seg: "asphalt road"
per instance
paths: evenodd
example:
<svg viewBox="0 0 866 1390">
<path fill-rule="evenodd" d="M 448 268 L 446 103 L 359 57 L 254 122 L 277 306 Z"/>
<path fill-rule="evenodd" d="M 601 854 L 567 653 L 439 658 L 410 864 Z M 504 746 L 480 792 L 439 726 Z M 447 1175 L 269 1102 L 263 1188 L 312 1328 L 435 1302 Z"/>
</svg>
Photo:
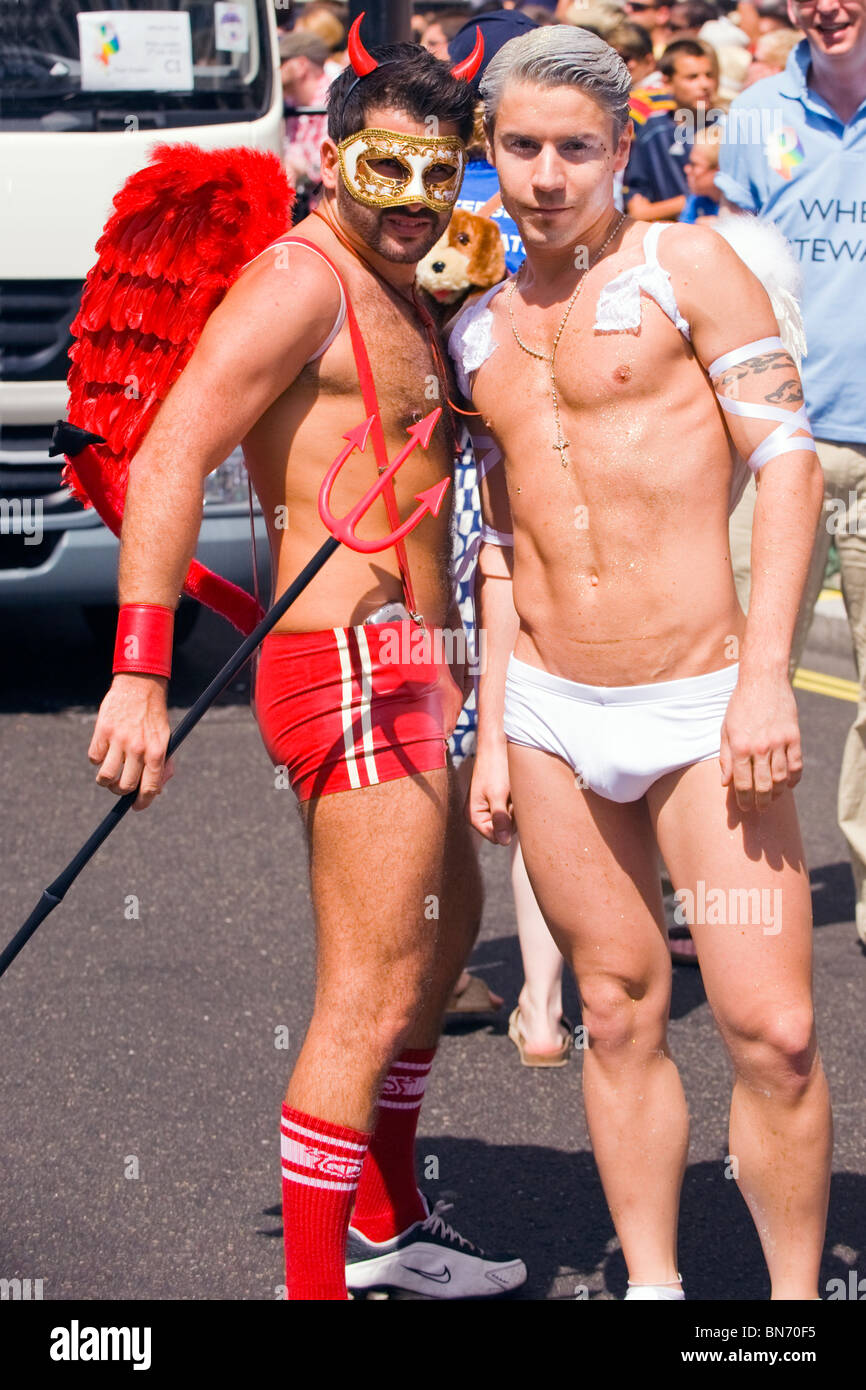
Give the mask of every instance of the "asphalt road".
<svg viewBox="0 0 866 1390">
<path fill-rule="evenodd" d="M 277 790 L 241 681 L 195 731 L 178 757 L 178 774 L 152 812 L 127 818 L 0 983 L 2 1013 L 0 1277 L 41 1279 L 45 1299 L 271 1300 L 282 1280 L 278 1119 L 287 1073 L 301 1041 L 312 998 L 313 950 L 301 826 L 291 792 Z M 508 1000 L 497 1025 L 453 1029 L 442 1041 L 421 1120 L 419 1158 L 437 1158 L 439 1177 L 426 1190 L 455 1204 L 448 1219 L 487 1248 L 519 1252 L 531 1269 L 525 1299 L 573 1299 L 582 1285 L 591 1298 L 622 1299 L 626 1274 L 591 1155 L 581 1104 L 579 1060 L 550 1073 L 522 1069 L 504 1027 L 522 980 L 505 851 L 482 847 L 487 909 L 472 966 Z M 0 615 L 4 667 L 0 695 L 0 774 L 4 879 L 0 927 L 4 944 L 109 804 L 85 757 L 96 705 L 106 686 L 110 662 L 73 611 Z M 866 962 L 852 925 L 853 887 L 835 814 L 836 772 L 854 705 L 822 694 L 797 692 L 808 759 L 799 799 L 814 896 L 816 993 L 822 1049 L 835 1104 L 837 1147 L 823 1279 L 866 1272 L 866 1115 L 861 1044 Z M 730 1072 L 695 969 L 676 968 L 671 1033 L 692 1113 L 692 1141 L 681 1216 L 681 1267 L 691 1299 L 766 1299 L 768 1285 L 754 1228 L 724 1165 Z M 177 661 L 171 697 L 180 710 L 202 688 L 232 647 L 231 631 L 207 615 Z M 851 678 L 854 665 L 839 626 L 808 650 L 803 666 Z M 579 1018 L 573 986 L 568 985 L 567 1012 Z M 275 1044 L 288 1029 L 288 1050 Z"/>
</svg>

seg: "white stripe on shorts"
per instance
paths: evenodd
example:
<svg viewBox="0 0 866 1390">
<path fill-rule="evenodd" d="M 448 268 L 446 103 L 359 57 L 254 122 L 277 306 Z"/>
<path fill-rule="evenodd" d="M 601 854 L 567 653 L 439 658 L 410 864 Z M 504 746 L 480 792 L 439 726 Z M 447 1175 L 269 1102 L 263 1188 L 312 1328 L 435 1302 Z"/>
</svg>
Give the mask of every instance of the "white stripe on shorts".
<svg viewBox="0 0 866 1390">
<path fill-rule="evenodd" d="M 355 629 L 357 638 L 361 663 L 361 702 L 360 709 L 363 747 L 366 767 L 370 785 L 376 785 L 380 781 L 376 766 L 372 732 L 371 708 L 372 690 L 372 667 L 367 636 L 362 625 Z"/>
<path fill-rule="evenodd" d="M 356 761 L 353 733 L 352 708 L 352 690 L 353 680 L 352 665 L 345 630 L 336 627 L 335 635 L 340 658 L 342 679 L 341 702 L 341 714 L 346 762 L 351 788 L 358 788 L 362 785 Z"/>
</svg>

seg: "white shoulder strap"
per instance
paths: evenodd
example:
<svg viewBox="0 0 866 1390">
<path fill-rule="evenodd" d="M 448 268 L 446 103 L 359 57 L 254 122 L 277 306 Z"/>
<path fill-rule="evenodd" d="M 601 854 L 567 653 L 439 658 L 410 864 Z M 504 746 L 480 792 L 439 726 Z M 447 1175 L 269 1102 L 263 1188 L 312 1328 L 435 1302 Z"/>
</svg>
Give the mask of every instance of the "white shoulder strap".
<svg viewBox="0 0 866 1390">
<path fill-rule="evenodd" d="M 660 234 L 669 223 L 663 222 L 655 222 L 650 225 L 643 239 L 643 246 L 646 264 L 652 266 L 658 266 L 658 242 Z"/>
</svg>

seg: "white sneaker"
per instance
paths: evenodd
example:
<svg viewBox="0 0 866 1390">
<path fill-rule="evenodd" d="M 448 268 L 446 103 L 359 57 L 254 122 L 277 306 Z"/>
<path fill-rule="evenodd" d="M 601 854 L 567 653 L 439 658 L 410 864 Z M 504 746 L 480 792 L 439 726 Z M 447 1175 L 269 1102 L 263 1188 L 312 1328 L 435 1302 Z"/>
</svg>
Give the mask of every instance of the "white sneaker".
<svg viewBox="0 0 866 1390">
<path fill-rule="evenodd" d="M 441 1212 L 450 1208 L 450 1204 L 439 1201 L 431 1212 L 425 1198 L 428 1216 L 395 1237 L 383 1242 L 373 1242 L 350 1225 L 348 1234 L 346 1275 L 348 1289 L 354 1294 L 373 1290 L 411 1292 L 435 1299 L 465 1299 L 494 1297 L 517 1288 L 526 1282 L 527 1272 L 523 1261 L 515 1258 L 487 1255 L 443 1220 Z"/>
</svg>

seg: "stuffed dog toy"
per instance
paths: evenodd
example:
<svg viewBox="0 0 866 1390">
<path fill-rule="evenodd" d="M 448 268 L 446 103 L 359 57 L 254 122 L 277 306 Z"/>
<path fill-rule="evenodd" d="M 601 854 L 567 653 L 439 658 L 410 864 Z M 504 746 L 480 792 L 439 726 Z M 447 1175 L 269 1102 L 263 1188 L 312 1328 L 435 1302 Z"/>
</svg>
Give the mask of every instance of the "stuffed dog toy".
<svg viewBox="0 0 866 1390">
<path fill-rule="evenodd" d="M 448 306 L 449 314 L 474 292 L 489 288 L 504 278 L 506 272 L 503 243 L 497 223 L 490 218 L 459 208 L 454 211 L 445 233 L 417 265 L 416 283 L 442 306 Z"/>
</svg>

